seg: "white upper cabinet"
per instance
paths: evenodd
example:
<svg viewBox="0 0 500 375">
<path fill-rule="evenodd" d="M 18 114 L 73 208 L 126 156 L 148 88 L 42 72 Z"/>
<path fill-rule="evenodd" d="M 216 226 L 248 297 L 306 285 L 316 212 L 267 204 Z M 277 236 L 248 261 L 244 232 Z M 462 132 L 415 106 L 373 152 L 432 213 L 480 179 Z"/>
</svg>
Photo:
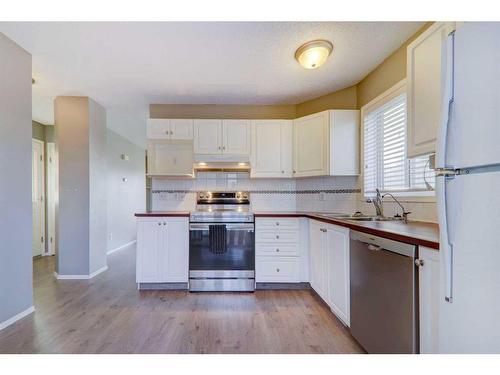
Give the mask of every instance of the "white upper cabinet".
<svg viewBox="0 0 500 375">
<path fill-rule="evenodd" d="M 193 119 L 170 119 L 170 131 L 171 139 L 176 140 L 193 140 Z"/>
<path fill-rule="evenodd" d="M 447 35 L 454 30 L 455 26 L 454 22 L 436 22 L 407 46 L 407 111 L 408 115 L 407 122 L 408 129 L 407 146 L 408 158 L 435 152 L 435 145 L 438 128 L 440 124 L 442 104 L 441 103 L 444 84 L 443 77 L 441 73 L 443 60 L 445 56 L 442 46 L 446 43 Z"/>
<path fill-rule="evenodd" d="M 169 140 L 148 140 L 147 161 L 147 174 L 151 176 L 194 176 L 193 167 L 193 161 L 194 163 L 192 143 L 172 142 Z"/>
<path fill-rule="evenodd" d="M 193 139 L 193 120 L 189 119 L 149 119 L 147 125 L 147 138 L 150 139 L 184 140 L 188 141 Z"/>
<path fill-rule="evenodd" d="M 194 150 L 195 154 L 204 155 L 235 156 L 245 156 L 247 160 L 250 153 L 250 120 L 211 120 L 194 120 Z"/>
<path fill-rule="evenodd" d="M 292 161 L 293 123 L 289 120 L 257 120 L 252 122 L 251 153 L 251 177 L 262 177 L 285 178 L 292 177 Z"/>
<path fill-rule="evenodd" d="M 293 167 L 295 177 L 338 175 L 350 176 L 359 174 L 359 110 L 328 110 L 294 120 Z"/>
<path fill-rule="evenodd" d="M 223 154 L 228 155 L 250 155 L 250 131 L 251 129 L 249 120 L 223 120 L 222 129 L 222 137 L 223 141 L 222 146 Z"/>
<path fill-rule="evenodd" d="M 328 126 L 328 112 L 325 111 L 294 120 L 294 177 L 319 176 L 328 174 L 328 138 L 329 133 Z"/>
<path fill-rule="evenodd" d="M 194 150 L 195 154 L 216 155 L 222 154 L 222 120 L 217 120 L 210 119 L 206 120 L 194 120 Z"/>
</svg>

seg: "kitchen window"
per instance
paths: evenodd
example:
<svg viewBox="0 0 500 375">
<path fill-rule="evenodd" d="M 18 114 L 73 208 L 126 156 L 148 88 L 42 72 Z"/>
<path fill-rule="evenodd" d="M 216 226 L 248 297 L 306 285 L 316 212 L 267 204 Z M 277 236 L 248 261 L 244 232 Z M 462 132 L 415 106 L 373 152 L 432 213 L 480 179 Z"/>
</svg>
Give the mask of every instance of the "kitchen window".
<svg viewBox="0 0 500 375">
<path fill-rule="evenodd" d="M 375 194 L 375 189 L 379 188 L 383 192 L 390 192 L 400 196 L 434 196 L 435 179 L 433 171 L 429 167 L 429 154 L 413 158 L 407 158 L 406 139 L 407 128 L 406 123 L 406 87 L 405 83 L 400 83 L 362 108 L 364 133 L 364 194 L 366 198 Z"/>
</svg>

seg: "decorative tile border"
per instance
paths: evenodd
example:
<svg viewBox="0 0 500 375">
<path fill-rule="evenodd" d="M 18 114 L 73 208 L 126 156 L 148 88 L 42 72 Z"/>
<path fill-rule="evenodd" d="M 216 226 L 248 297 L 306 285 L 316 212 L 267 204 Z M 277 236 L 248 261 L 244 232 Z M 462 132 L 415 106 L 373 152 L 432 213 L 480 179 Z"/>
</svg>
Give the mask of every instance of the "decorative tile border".
<svg viewBox="0 0 500 375">
<path fill-rule="evenodd" d="M 311 190 L 248 190 L 249 193 L 254 194 L 291 194 L 317 194 L 321 193 L 332 194 L 352 194 L 361 193 L 361 189 L 313 189 Z M 197 190 L 181 189 L 156 189 L 151 191 L 153 194 L 166 193 L 183 193 L 185 194 L 202 192 Z"/>
</svg>

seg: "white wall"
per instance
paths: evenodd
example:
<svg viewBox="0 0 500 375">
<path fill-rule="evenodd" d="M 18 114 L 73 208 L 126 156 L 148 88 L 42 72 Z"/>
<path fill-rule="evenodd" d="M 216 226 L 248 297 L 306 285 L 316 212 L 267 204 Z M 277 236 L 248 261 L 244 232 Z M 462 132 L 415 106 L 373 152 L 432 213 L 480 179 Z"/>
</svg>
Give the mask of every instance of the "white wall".
<svg viewBox="0 0 500 375">
<path fill-rule="evenodd" d="M 136 221 L 133 213 L 144 211 L 146 199 L 145 194 L 145 150 L 108 128 L 107 135 L 107 228 L 108 232 L 107 241 L 107 251 L 109 252 L 136 240 Z M 128 160 L 122 159 L 122 155 L 126 155 Z"/>
<path fill-rule="evenodd" d="M 5 326 L 8 320 L 32 307 L 32 241 L 31 152 L 32 127 L 31 116 L 31 55 L 0 33 L 0 260 L 0 327 Z"/>
</svg>

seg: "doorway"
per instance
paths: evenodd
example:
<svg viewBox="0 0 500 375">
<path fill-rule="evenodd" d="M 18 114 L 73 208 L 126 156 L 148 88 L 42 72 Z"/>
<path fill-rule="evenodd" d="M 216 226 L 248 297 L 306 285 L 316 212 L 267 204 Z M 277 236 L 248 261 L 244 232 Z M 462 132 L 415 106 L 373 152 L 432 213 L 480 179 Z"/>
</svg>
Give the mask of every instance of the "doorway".
<svg viewBox="0 0 500 375">
<path fill-rule="evenodd" d="M 33 257 L 43 255 L 45 252 L 45 171 L 44 162 L 45 158 L 44 153 L 44 142 L 32 138 L 32 204 L 33 226 L 32 249 Z"/>
</svg>

